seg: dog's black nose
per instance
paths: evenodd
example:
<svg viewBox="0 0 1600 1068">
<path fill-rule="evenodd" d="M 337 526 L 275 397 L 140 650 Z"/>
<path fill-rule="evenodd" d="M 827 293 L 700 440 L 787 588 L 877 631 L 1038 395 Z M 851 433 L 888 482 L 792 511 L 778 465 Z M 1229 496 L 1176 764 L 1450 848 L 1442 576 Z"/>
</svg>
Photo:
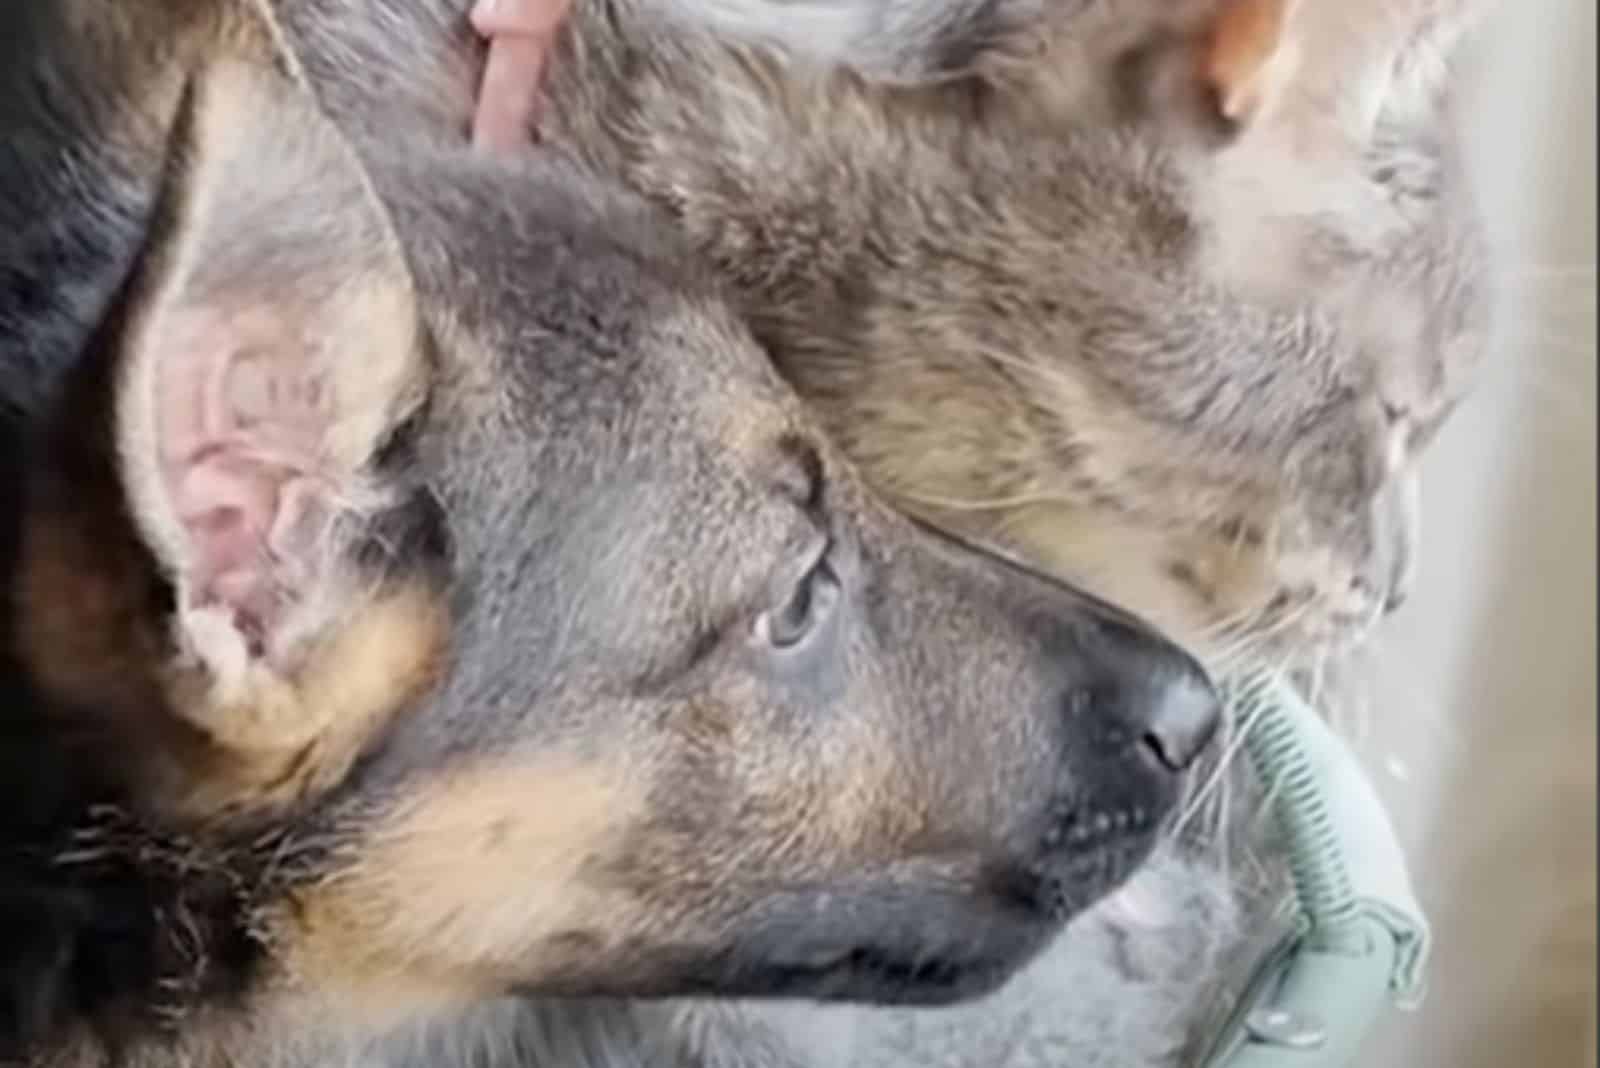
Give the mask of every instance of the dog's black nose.
<svg viewBox="0 0 1600 1068">
<path fill-rule="evenodd" d="M 1215 734 L 1221 718 L 1220 704 L 1212 687 L 1192 672 L 1183 671 L 1154 688 L 1148 699 L 1146 719 L 1140 740 L 1150 757 L 1166 770 L 1177 773 L 1187 770 L 1205 749 Z"/>
<path fill-rule="evenodd" d="M 1191 656 L 1144 624 L 1123 618 L 1106 619 L 1079 683 L 1069 694 L 1067 724 L 1069 744 L 1087 744 L 1098 757 L 1138 765 L 1158 780 L 1168 780 L 1188 769 L 1207 747 L 1217 731 L 1222 715 L 1220 700 L 1204 670 Z"/>
</svg>

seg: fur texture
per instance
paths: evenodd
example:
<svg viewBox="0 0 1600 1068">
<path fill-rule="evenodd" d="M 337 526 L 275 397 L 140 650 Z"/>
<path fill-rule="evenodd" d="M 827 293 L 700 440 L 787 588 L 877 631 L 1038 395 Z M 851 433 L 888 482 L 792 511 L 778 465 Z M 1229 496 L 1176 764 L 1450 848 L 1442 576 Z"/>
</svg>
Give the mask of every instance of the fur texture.
<svg viewBox="0 0 1600 1068">
<path fill-rule="evenodd" d="M 983 76 L 939 88 L 882 90 L 848 75 L 786 66 L 617 4 L 580 10 L 554 89 L 557 141 L 656 201 L 718 269 L 778 361 L 880 488 L 944 523 L 1018 544 L 1033 557 L 1159 619 L 1226 664 L 1247 638 L 1255 655 L 1344 640 L 1401 586 L 1392 505 L 1403 468 L 1459 395 L 1477 326 L 1471 213 L 1456 194 L 1448 136 L 1437 112 L 1417 126 L 1398 108 L 1362 139 L 1309 137 L 1291 152 L 1282 139 L 1314 127 L 1287 106 L 1220 140 L 1166 60 L 1190 48 L 1206 4 L 1168 20 L 1120 22 L 1108 8 L 1000 24 L 996 52 L 948 53 L 921 68 L 945 74 L 952 54 Z M 831 1009 L 776 1003 L 501 1002 L 389 1038 L 358 1056 L 373 1064 L 752 1065 L 995 1065 L 1179 1065 L 1229 991 L 1215 980 L 1260 946 L 1237 936 L 1241 927 L 1270 938 L 1278 877 L 1218 864 L 1263 849 L 1244 769 L 1232 768 L 1227 840 L 1201 820 L 1120 898 L 1084 915 L 1017 981 L 985 1003 L 941 1011 Z M 324 108 L 351 129 L 387 107 L 440 131 L 465 128 L 475 54 L 456 5 L 384 3 L 367 13 L 309 1 L 284 5 L 285 24 Z M 1301 270 L 1269 276 L 1238 251 L 1254 240 Z M 278 1041 L 284 1063 L 321 1063 L 348 1051 Z M 869 71 L 917 70 L 869 48 L 850 65 Z M 1288 192 L 1309 174 L 1331 181 L 1311 208 Z M 1276 602 L 1288 582 L 1314 610 Z M 388 58 L 400 41 L 417 65 L 401 68 Z M 1394 301 L 1374 317 L 1367 302 L 1379 291 Z"/>
<path fill-rule="evenodd" d="M 974 81 L 941 90 L 890 93 L 840 74 L 797 72 L 689 33 L 631 48 L 627 4 L 574 28 L 551 90 L 554 136 L 656 200 L 720 268 L 782 367 L 882 488 L 909 510 L 1019 545 L 1033 557 L 1162 622 L 1226 666 L 1263 659 L 1314 662 L 1360 638 L 1380 613 L 1404 600 L 1414 550 L 1412 465 L 1472 382 L 1493 299 L 1476 220 L 1454 139 L 1448 57 L 1477 10 L 1389 3 L 1337 27 L 1334 6 L 1300 5 L 1275 43 L 1260 100 L 1242 128 L 1217 130 L 1180 78 L 1213 4 L 1158 15 L 1134 3 L 1031 25 L 1038 39 Z M 694 1007 L 677 1019 L 707 1063 L 989 1064 L 1001 1049 L 1018 1064 L 1177 1064 L 1211 1019 L 1194 997 L 1224 996 L 1234 939 L 1184 944 L 1190 921 L 1158 905 L 1148 927 L 1117 905 L 1092 912 L 1013 988 L 977 1015 L 870 1013 L 793 1020 L 764 1008 Z M 1271 915 L 1281 883 L 1241 876 L 1262 842 L 1236 850 L 1197 834 L 1149 899 L 1170 906 L 1177 885 L 1206 888 L 1248 916 Z M 1105 1002 L 1033 1016 L 1001 1043 L 996 1034 L 1036 990 L 1113 992 Z M 1139 947 L 1185 946 L 1144 973 L 1094 942 L 1099 934 Z M 627 1038 L 597 1048 L 595 1063 L 630 1063 Z M 1248 786 L 1232 781 L 1233 821 L 1249 821 Z M 546 1041 L 548 1020 L 530 1019 L 525 1033 Z"/>
<path fill-rule="evenodd" d="M 1029 60 L 947 88 L 887 91 L 834 72 L 780 71 L 764 58 L 691 33 L 644 33 L 625 3 L 582 7 L 553 73 L 550 134 L 654 199 L 722 272 L 779 364 L 877 484 L 903 508 L 996 540 L 1152 619 L 1225 667 L 1247 658 L 1310 660 L 1353 643 L 1406 592 L 1414 535 L 1410 504 L 1414 459 L 1467 389 L 1480 355 L 1490 303 L 1477 219 L 1456 154 L 1448 79 L 1420 59 L 1451 37 L 1422 6 L 1376 28 L 1365 52 L 1319 54 L 1321 8 L 1302 4 L 1272 48 L 1307 58 L 1243 129 L 1219 127 L 1185 74 L 1229 4 L 1119 5 L 1037 21 Z M 1352 71 L 1371 107 L 1357 121 L 1294 93 Z M 1404 74 L 1384 82 L 1365 68 Z"/>
<path fill-rule="evenodd" d="M 4 639 L 8 777 L 0 891 L 6 902 L 0 1056 L 38 1068 L 335 1062 L 372 1035 L 495 997 L 795 997 L 896 1004 L 941 1004 L 991 991 L 1147 857 L 1217 723 L 1216 698 L 1196 661 L 1136 619 L 1024 566 L 910 521 L 877 500 L 778 376 L 735 314 L 647 205 L 567 160 L 488 160 L 435 133 L 339 127 L 320 111 L 292 28 L 254 7 L 80 0 L 21 18 L 29 71 L 14 106 L 18 134 L 69 147 L 94 138 L 129 162 L 131 247 L 98 259 L 102 299 L 6 306 L 41 330 L 4 339 L 6 368 L 36 339 L 49 374 L 8 384 Z M 103 219 L 81 201 L 115 193 L 44 161 L 15 190 L 55 242 Z M 0 256 L 46 277 L 59 262 L 26 246 Z"/>
</svg>

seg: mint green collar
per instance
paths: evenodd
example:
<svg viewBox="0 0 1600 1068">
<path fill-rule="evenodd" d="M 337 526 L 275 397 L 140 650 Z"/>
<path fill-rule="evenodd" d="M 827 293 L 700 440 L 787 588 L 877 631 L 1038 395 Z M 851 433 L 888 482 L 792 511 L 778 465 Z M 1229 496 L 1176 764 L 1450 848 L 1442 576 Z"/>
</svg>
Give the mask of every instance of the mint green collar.
<svg viewBox="0 0 1600 1068">
<path fill-rule="evenodd" d="M 1355 757 L 1304 699 L 1282 680 L 1257 677 L 1234 687 L 1230 699 L 1253 761 L 1275 801 L 1275 811 L 1288 840 L 1299 914 L 1294 930 L 1260 962 L 1238 1006 L 1200 1064 L 1205 1068 L 1350 1068 L 1385 1007 L 1413 1008 L 1421 1002 L 1430 941 L 1429 926 L 1413 892 L 1405 859 L 1388 814 Z"/>
</svg>

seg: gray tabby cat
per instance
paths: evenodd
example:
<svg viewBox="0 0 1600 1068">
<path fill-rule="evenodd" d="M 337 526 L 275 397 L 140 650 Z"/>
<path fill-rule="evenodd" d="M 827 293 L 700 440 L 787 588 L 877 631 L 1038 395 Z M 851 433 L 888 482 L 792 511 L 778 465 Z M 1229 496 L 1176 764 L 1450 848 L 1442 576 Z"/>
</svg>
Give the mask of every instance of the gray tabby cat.
<svg viewBox="0 0 1600 1068">
<path fill-rule="evenodd" d="M 724 274 L 781 366 L 875 481 L 903 507 L 978 536 L 996 538 L 1160 624 L 1225 667 L 1246 654 L 1301 661 L 1355 642 L 1407 592 L 1414 539 L 1409 504 L 1415 459 L 1467 390 L 1485 343 L 1489 297 L 1478 218 L 1457 153 L 1447 58 L 1482 3 L 1368 0 L 1355 26 L 1347 4 L 1309 0 L 1297 8 L 1249 0 L 1151 5 L 1131 0 L 1045 14 L 996 56 L 974 58 L 982 77 L 918 91 L 885 90 L 836 73 L 789 70 L 700 34 L 633 31 L 627 2 L 584 6 L 555 67 L 549 134 L 658 202 Z"/>
</svg>

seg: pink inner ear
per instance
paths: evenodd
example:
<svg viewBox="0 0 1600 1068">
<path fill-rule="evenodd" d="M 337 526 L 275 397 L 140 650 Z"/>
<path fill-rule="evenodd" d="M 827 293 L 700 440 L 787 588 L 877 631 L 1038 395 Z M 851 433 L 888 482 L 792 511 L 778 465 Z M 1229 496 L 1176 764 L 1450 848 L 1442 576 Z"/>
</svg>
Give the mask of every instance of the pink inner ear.
<svg viewBox="0 0 1600 1068">
<path fill-rule="evenodd" d="M 261 652 L 284 610 L 303 589 L 309 558 L 324 515 L 325 484 L 314 475 L 320 442 L 331 417 L 329 392 L 312 372 L 311 354 L 272 326 L 211 319 L 186 332 L 183 342 L 164 351 L 156 383 L 159 447 L 163 488 L 184 535 L 183 577 L 190 607 L 224 606 L 254 652 Z"/>
</svg>

